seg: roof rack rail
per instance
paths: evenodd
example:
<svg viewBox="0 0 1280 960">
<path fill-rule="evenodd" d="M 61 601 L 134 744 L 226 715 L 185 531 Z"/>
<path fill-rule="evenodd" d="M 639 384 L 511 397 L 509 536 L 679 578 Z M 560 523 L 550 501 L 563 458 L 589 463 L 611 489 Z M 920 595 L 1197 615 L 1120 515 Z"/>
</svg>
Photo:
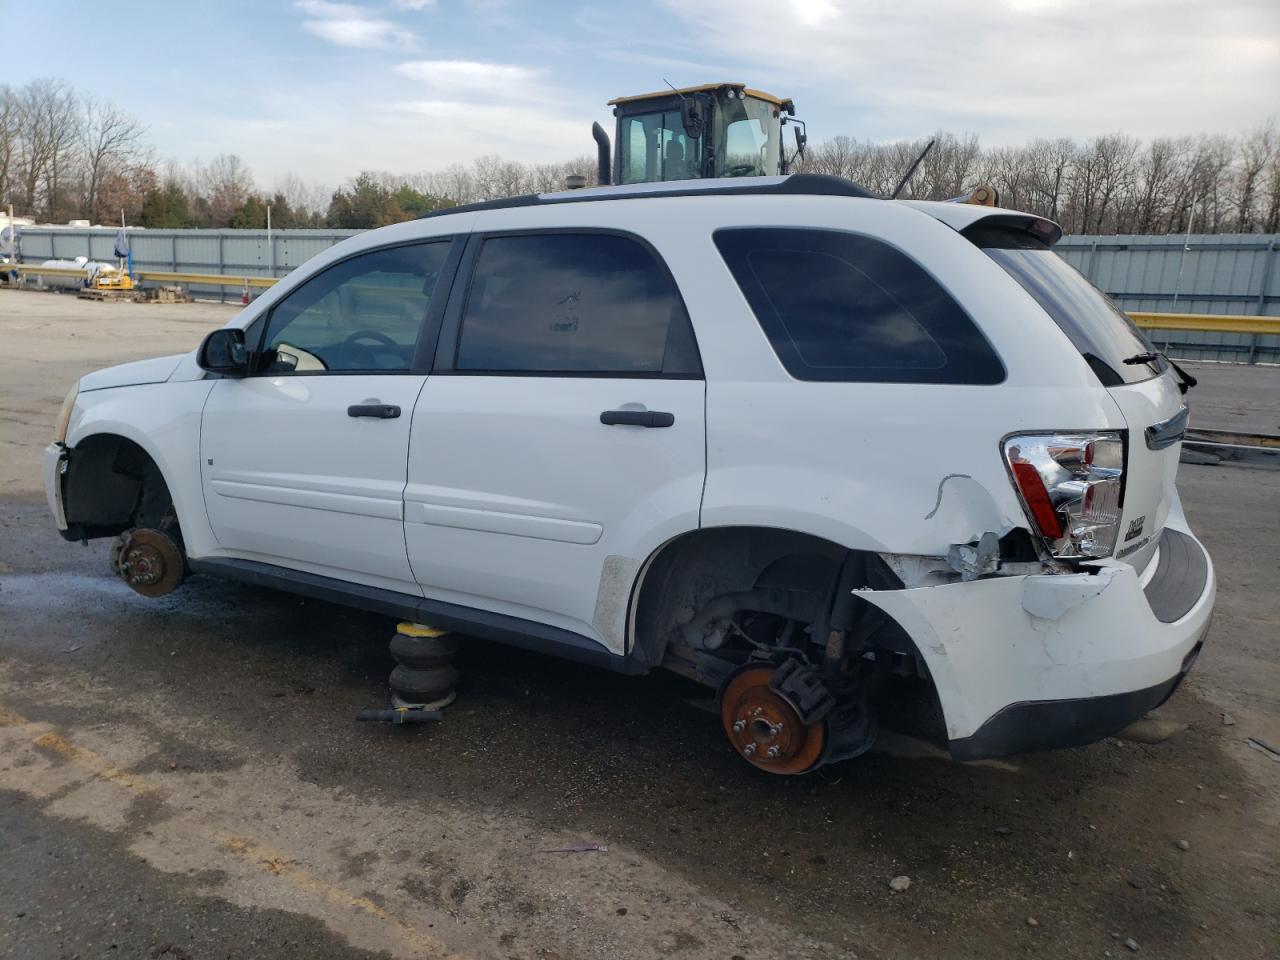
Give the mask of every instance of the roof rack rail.
<svg viewBox="0 0 1280 960">
<path fill-rule="evenodd" d="M 696 180 L 599 187 L 544 194 L 531 194 L 466 204 L 425 213 L 422 218 L 516 207 L 629 199 L 650 199 L 692 196 L 723 195 L 807 195 L 883 199 L 860 185 L 841 177 L 822 174 L 792 174 L 778 177 L 747 177 L 729 180 Z"/>
</svg>

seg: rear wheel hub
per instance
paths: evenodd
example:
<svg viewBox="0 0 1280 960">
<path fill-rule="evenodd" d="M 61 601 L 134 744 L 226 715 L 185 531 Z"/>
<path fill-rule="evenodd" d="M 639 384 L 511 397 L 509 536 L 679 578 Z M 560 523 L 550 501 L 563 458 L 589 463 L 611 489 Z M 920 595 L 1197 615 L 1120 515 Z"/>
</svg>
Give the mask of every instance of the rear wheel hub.
<svg viewBox="0 0 1280 960">
<path fill-rule="evenodd" d="M 805 772 L 814 766 L 822 755 L 826 740 L 826 728 L 824 720 L 806 726 L 802 723 L 796 710 L 786 699 L 770 688 L 774 666 L 747 666 L 733 675 L 724 686 L 721 701 L 721 722 L 735 750 L 756 767 L 776 774 L 796 774 Z"/>
</svg>

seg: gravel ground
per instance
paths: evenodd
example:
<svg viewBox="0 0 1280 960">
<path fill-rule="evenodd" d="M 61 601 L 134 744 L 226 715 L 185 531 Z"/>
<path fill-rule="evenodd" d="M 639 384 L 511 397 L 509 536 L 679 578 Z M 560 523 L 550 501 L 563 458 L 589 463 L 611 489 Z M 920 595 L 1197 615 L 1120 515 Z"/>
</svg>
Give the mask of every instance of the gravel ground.
<svg viewBox="0 0 1280 960">
<path fill-rule="evenodd" d="M 0 957 L 357 957 L 678 958 L 1126 956 L 1129 937 L 1146 957 L 1274 958 L 1280 947 L 1280 764 L 1245 743 L 1249 736 L 1280 746 L 1279 471 L 1184 465 L 1180 482 L 1189 518 L 1212 552 L 1220 577 L 1219 606 L 1210 640 L 1191 677 L 1159 714 L 1179 731 L 1157 745 L 1116 738 L 1087 748 L 966 766 L 896 748 L 795 779 L 768 778 L 734 758 L 711 717 L 686 702 L 700 693 L 673 676 L 620 677 L 474 641 L 465 645 L 460 700 L 438 726 L 393 728 L 352 723 L 353 712 L 386 696 L 388 620 L 256 588 L 196 578 L 163 600 L 140 599 L 106 573 L 107 544 L 68 545 L 55 534 L 38 490 L 35 465 L 65 388 L 80 372 L 109 363 L 189 348 L 232 311 L 212 305 L 123 307 L 0 290 L 0 605 Z M 888 886 L 899 875 L 912 880 L 901 893 Z M 606 850 L 547 852 L 583 844 Z"/>
</svg>

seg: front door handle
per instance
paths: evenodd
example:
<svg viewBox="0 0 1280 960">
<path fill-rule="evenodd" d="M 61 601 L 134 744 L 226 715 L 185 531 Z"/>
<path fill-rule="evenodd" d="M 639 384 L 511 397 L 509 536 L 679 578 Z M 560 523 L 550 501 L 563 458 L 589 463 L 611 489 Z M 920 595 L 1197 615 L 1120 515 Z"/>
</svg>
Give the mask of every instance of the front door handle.
<svg viewBox="0 0 1280 960">
<path fill-rule="evenodd" d="M 607 425 L 631 425 L 652 428 L 663 428 L 672 426 L 675 421 L 674 415 L 668 412 L 639 410 L 610 410 L 600 413 L 600 423 Z"/>
<path fill-rule="evenodd" d="M 401 408 L 396 405 L 377 403 L 364 403 L 347 406 L 347 416 L 354 418 L 367 418 L 394 419 L 401 416 Z"/>
</svg>

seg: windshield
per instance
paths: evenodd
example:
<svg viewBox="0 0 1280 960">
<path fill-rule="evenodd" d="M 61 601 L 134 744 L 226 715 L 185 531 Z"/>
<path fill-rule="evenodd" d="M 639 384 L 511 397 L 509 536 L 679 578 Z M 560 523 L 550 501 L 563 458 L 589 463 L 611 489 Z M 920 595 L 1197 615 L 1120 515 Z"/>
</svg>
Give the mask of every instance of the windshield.
<svg viewBox="0 0 1280 960">
<path fill-rule="evenodd" d="M 698 168 L 702 152 L 702 138 L 689 138 L 684 130 L 680 110 L 668 110 L 654 113 L 628 116 L 622 119 L 618 149 L 621 161 L 621 174 L 619 182 L 624 184 L 692 179 L 699 176 Z"/>
<path fill-rule="evenodd" d="M 1126 359 L 1155 353 L 1155 348 L 1117 305 L 1041 241 L 1019 232 L 993 229 L 970 234 L 972 239 L 1040 304 L 1081 353 L 1105 387 L 1145 381 L 1166 370 L 1166 362 L 1161 357 L 1148 362 L 1124 363 Z"/>
<path fill-rule="evenodd" d="M 777 175 L 780 171 L 780 125 L 775 116 L 776 108 L 773 104 L 751 97 L 741 99 L 723 96 L 718 99 L 716 134 L 717 153 L 715 176 L 724 177 Z"/>
</svg>

